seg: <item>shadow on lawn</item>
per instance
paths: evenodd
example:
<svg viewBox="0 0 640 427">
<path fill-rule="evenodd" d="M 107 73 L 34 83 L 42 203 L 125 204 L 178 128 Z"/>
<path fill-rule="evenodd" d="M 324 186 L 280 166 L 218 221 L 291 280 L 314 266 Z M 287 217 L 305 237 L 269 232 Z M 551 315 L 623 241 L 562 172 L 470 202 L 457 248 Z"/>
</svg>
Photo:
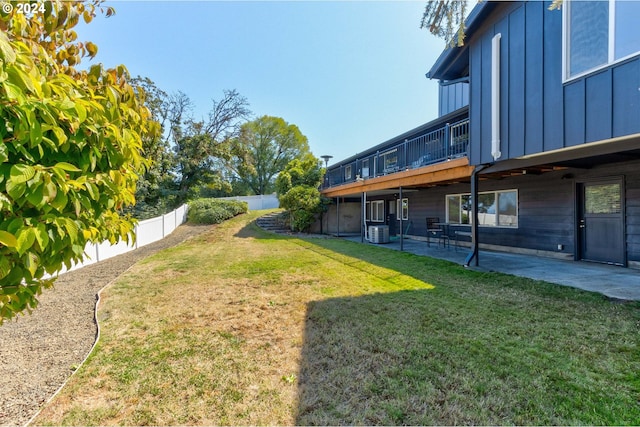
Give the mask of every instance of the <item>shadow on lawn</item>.
<svg viewBox="0 0 640 427">
<path fill-rule="evenodd" d="M 500 274 L 474 272 L 454 263 L 334 238 L 279 235 L 264 231 L 252 223 L 237 232 L 237 237 L 290 241 L 327 258 L 327 263 L 336 261 L 355 269 L 353 276 L 366 281 L 365 271 L 389 283 L 381 286 L 361 287 L 362 295 L 325 298 L 307 303 L 298 377 L 298 403 L 295 421 L 297 425 L 445 425 L 474 424 L 493 425 L 516 424 L 520 425 L 627 424 L 640 418 L 640 408 L 637 404 L 637 381 L 631 374 L 640 368 L 636 352 L 638 316 L 634 307 L 606 304 L 590 293 Z M 413 280 L 421 284 L 405 286 Z"/>
<path fill-rule="evenodd" d="M 425 369 L 431 369 L 435 372 L 443 367 L 430 367 L 430 352 L 422 337 L 413 333 L 412 322 L 422 322 L 424 307 L 430 296 L 430 290 L 415 290 L 322 300 L 309 303 L 307 307 L 303 344 L 298 381 L 298 405 L 296 417 L 296 425 L 371 425 L 432 424 L 437 421 L 425 416 L 425 409 L 431 405 L 424 399 L 438 399 L 439 395 L 431 382 L 426 378 Z"/>
</svg>

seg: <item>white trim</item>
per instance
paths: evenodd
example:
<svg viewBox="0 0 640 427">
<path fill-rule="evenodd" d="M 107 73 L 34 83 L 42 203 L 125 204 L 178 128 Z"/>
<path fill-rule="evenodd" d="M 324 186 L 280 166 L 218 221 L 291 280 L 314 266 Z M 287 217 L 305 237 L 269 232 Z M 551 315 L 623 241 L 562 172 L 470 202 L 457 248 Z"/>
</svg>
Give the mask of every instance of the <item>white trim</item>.
<svg viewBox="0 0 640 427">
<path fill-rule="evenodd" d="M 605 69 L 616 65 L 629 59 L 640 56 L 640 51 L 638 51 L 629 55 L 616 60 L 610 63 L 603 64 L 570 77 L 563 79 L 563 84 L 567 84 L 584 77 L 591 74 L 594 74 Z M 563 66 L 564 68 L 564 61 Z"/>
<path fill-rule="evenodd" d="M 563 16 L 562 19 L 562 62 L 562 79 L 563 83 L 568 82 L 568 76 L 567 78 L 569 72 L 568 67 L 568 54 L 570 46 L 568 34 L 569 24 L 569 13 L 568 11 L 569 7 L 568 0 L 562 9 Z"/>
<path fill-rule="evenodd" d="M 352 165 L 350 164 L 344 166 L 344 177 L 345 181 L 351 180 L 352 178 Z"/>
<path fill-rule="evenodd" d="M 503 190 L 496 190 L 480 192 L 477 195 L 490 194 L 494 194 L 494 201 L 496 210 L 495 214 L 488 214 L 491 215 L 495 215 L 496 224 L 491 224 L 479 223 L 478 227 L 496 229 L 497 228 L 514 230 L 515 229 L 519 229 L 520 224 L 519 211 L 519 189 L 505 189 Z M 516 193 L 516 225 L 505 225 L 499 224 L 499 193 Z M 457 197 L 458 199 L 460 221 L 462 221 L 462 196 L 471 196 L 471 193 L 454 193 L 445 195 L 445 202 L 446 222 L 452 225 L 464 227 L 471 227 L 471 217 L 469 217 L 469 223 L 455 222 L 450 222 L 450 214 L 448 201 L 449 197 Z"/>
<path fill-rule="evenodd" d="M 616 30 L 615 19 L 616 2 L 622 0 L 609 0 L 608 54 L 607 56 L 608 60 L 607 63 L 599 65 L 579 73 L 570 76 L 569 57 L 570 48 L 571 48 L 569 39 L 570 31 L 570 23 L 569 16 L 572 0 L 565 0 L 563 11 L 562 44 L 562 83 L 566 84 L 593 73 L 597 72 L 634 57 L 640 56 L 640 50 L 621 58 L 615 59 L 615 34 Z"/>
<path fill-rule="evenodd" d="M 400 221 L 402 216 L 402 221 L 408 221 L 409 219 L 409 203 L 408 198 L 404 197 L 401 199 L 396 199 L 396 218 L 399 222 Z M 402 203 L 402 201 L 406 201 L 407 210 L 406 214 L 406 218 L 404 215 Z"/>
<path fill-rule="evenodd" d="M 491 95 L 491 121 L 492 125 L 491 130 L 491 153 L 494 160 L 501 158 L 500 143 L 500 47 L 501 33 L 497 33 L 492 40 L 492 48 Z"/>
<path fill-rule="evenodd" d="M 372 200 L 371 203 L 371 211 L 370 220 L 371 222 L 384 223 L 385 221 L 385 201 L 383 200 Z M 375 219 L 374 217 L 374 210 L 377 214 L 378 212 L 377 206 L 381 206 L 380 205 L 382 206 L 382 214 L 381 218 L 376 217 Z"/>
<path fill-rule="evenodd" d="M 523 160 L 556 154 L 564 152 L 568 152 L 577 150 L 581 150 L 617 142 L 621 142 L 640 138 L 640 133 L 635 133 L 637 134 L 626 135 L 618 137 L 597 141 L 580 144 L 568 147 L 565 147 L 557 149 L 535 153 L 518 157 L 515 159 Z"/>
</svg>

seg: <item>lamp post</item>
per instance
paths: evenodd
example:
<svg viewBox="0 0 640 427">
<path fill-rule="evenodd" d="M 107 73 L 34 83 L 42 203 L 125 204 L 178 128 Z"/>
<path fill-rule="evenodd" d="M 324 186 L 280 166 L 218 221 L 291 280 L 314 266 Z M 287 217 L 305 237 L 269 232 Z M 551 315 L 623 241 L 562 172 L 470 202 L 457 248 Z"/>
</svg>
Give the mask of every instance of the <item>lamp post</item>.
<svg viewBox="0 0 640 427">
<path fill-rule="evenodd" d="M 330 155 L 321 155 L 323 156 L 319 156 L 325 161 L 325 186 L 328 186 L 329 183 L 327 171 L 328 169 L 328 161 L 334 156 Z"/>
<path fill-rule="evenodd" d="M 324 159 L 325 163 L 325 167 L 326 169 L 328 165 L 328 161 L 334 156 L 330 155 L 322 155 L 321 158 Z"/>
<path fill-rule="evenodd" d="M 323 156 L 319 156 L 325 161 L 325 175 L 324 179 L 325 183 L 325 187 L 329 187 L 329 178 L 327 173 L 328 165 L 328 161 L 334 156 L 330 155 L 321 155 Z M 321 214 L 320 224 L 321 230 L 321 234 L 323 234 L 323 218 L 324 216 L 322 212 Z"/>
</svg>

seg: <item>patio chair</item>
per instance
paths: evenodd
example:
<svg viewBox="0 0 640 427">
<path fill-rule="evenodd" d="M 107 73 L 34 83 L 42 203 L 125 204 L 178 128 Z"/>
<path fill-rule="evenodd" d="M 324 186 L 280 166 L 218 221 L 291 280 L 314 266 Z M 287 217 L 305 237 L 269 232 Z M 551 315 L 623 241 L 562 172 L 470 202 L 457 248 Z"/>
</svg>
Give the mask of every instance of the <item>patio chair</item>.
<svg viewBox="0 0 640 427">
<path fill-rule="evenodd" d="M 427 240 L 427 244 L 430 248 L 431 237 L 437 238 L 438 246 L 441 241 L 443 246 L 448 245 L 449 241 L 449 237 L 446 233 L 443 226 L 440 222 L 439 217 L 426 217 Z"/>
</svg>

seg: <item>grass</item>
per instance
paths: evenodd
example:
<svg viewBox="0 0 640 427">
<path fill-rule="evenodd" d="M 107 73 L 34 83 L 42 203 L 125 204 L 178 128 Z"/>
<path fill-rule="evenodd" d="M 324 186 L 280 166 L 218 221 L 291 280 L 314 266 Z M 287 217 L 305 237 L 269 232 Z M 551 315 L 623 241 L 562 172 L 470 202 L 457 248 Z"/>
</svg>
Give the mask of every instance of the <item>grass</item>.
<svg viewBox="0 0 640 427">
<path fill-rule="evenodd" d="M 596 294 L 502 274 L 472 272 L 452 263 L 335 239 L 298 239 L 267 234 L 250 222 L 259 214 L 251 213 L 226 222 L 206 234 L 140 262 L 104 292 L 99 314 L 103 334 L 95 352 L 57 397 L 42 412 L 34 424 L 75 425 L 211 425 L 468 424 L 543 424 L 634 425 L 640 423 L 640 303 L 615 304 Z"/>
</svg>

